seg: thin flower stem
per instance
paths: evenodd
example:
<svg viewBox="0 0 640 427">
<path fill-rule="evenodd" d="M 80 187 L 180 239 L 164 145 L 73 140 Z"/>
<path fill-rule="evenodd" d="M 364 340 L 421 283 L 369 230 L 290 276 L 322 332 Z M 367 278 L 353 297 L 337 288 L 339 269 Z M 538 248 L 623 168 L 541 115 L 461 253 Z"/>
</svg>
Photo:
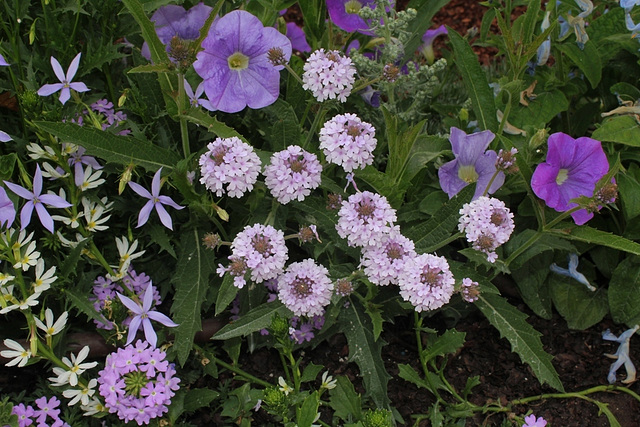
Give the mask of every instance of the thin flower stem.
<svg viewBox="0 0 640 427">
<path fill-rule="evenodd" d="M 381 77 L 376 77 L 376 78 L 360 83 L 360 84 L 352 89 L 352 93 L 356 93 L 366 88 L 366 87 L 378 82 L 383 78 Z"/>
<path fill-rule="evenodd" d="M 187 122 L 184 116 L 180 113 L 179 123 L 180 121 L 180 129 L 184 158 L 187 159 L 190 155 L 189 137 L 188 130 Z M 182 111 L 185 103 L 185 97 L 184 76 L 179 73 L 178 76 L 178 90 L 177 105 L 178 111 Z"/>
<path fill-rule="evenodd" d="M 218 365 L 254 383 L 262 386 L 266 388 L 269 387 L 274 386 L 270 383 L 254 376 L 248 373 L 243 370 L 221 360 L 212 354 L 207 352 L 199 346 L 194 344 L 194 348 L 195 348 L 209 359 Z"/>
<path fill-rule="evenodd" d="M 432 384 L 429 370 L 426 362 L 424 358 L 424 355 L 421 337 L 422 318 L 420 316 L 418 312 L 414 312 L 415 333 L 416 337 L 416 342 L 418 350 L 418 354 L 423 371 L 425 380 L 428 384 L 429 390 L 436 398 L 440 403 L 446 404 L 446 401 L 442 398 L 438 392 L 436 387 Z"/>
<path fill-rule="evenodd" d="M 285 63 L 284 66 L 285 68 L 301 85 L 304 84 L 304 83 L 301 78 L 291 67 L 288 63 Z"/>
<path fill-rule="evenodd" d="M 500 172 L 499 170 L 496 170 L 492 176 L 485 189 L 482 195 L 483 196 L 488 196 L 489 192 L 489 190 L 491 187 L 494 181 Z"/>
<path fill-rule="evenodd" d="M 310 143 L 312 138 L 316 135 L 316 130 L 318 127 L 321 120 L 323 120 L 327 110 L 324 105 L 321 105 L 315 117 L 308 134 L 302 148 L 306 150 Z"/>
</svg>

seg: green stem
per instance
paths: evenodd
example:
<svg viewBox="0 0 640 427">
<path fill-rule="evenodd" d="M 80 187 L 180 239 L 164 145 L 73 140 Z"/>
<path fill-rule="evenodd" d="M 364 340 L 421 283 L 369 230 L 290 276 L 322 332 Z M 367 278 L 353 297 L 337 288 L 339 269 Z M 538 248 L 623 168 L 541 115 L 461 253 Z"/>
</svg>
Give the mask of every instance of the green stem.
<svg viewBox="0 0 640 427">
<path fill-rule="evenodd" d="M 327 110 L 324 105 L 321 105 L 315 117 L 305 141 L 302 148 L 306 150 L 310 143 L 312 138 L 316 135 L 316 130 L 319 125 L 321 120 L 323 120 Z"/>
<path fill-rule="evenodd" d="M 301 85 L 304 84 L 302 80 L 298 74 L 292 69 L 288 63 L 285 63 L 284 66 L 285 68 Z"/>
<path fill-rule="evenodd" d="M 416 337 L 416 342 L 418 350 L 418 354 L 423 371 L 425 380 L 427 382 L 430 392 L 435 396 L 439 403 L 447 404 L 438 392 L 436 387 L 432 384 L 429 371 L 424 355 L 421 337 L 422 318 L 420 316 L 418 312 L 414 312 L 415 333 Z"/>
<path fill-rule="evenodd" d="M 274 386 L 268 382 L 254 376 L 248 373 L 243 370 L 223 361 L 219 359 L 211 353 L 207 352 L 199 346 L 194 344 L 194 347 L 208 359 L 212 361 L 218 365 L 248 380 L 253 383 L 260 385 L 266 388 Z"/>
<path fill-rule="evenodd" d="M 179 118 L 183 153 L 186 160 L 190 155 L 189 137 L 188 132 L 187 121 L 182 113 Z M 182 74 L 178 74 L 178 90 L 177 107 L 180 113 L 183 109 L 185 104 L 185 98 L 184 77 Z"/>
</svg>

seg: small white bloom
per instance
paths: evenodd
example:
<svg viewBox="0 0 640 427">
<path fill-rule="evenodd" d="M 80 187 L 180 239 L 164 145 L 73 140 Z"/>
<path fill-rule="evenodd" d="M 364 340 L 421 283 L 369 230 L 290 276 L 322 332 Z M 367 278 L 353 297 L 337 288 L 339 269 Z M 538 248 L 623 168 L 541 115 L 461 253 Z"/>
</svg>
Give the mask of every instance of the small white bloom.
<svg viewBox="0 0 640 427">
<path fill-rule="evenodd" d="M 282 376 L 280 376 L 278 380 L 278 384 L 280 385 L 279 390 L 285 393 L 285 395 L 287 395 L 291 392 L 294 391 L 286 382 Z"/>
<path fill-rule="evenodd" d="M 84 172 L 82 177 L 76 177 L 76 185 L 83 191 L 94 188 L 96 188 L 104 183 L 106 179 L 100 178 L 102 174 L 102 170 L 94 171 L 92 167 L 88 165 Z"/>
<path fill-rule="evenodd" d="M 44 261 L 41 257 L 36 264 L 35 273 L 36 277 L 34 282 L 32 284 L 34 291 L 39 292 L 43 292 L 46 290 L 48 290 L 58 277 L 54 275 L 56 270 L 56 266 L 50 267 L 45 273 L 44 269 L 45 269 Z"/>
<path fill-rule="evenodd" d="M 122 267 L 126 265 L 126 268 L 120 268 L 120 270 L 127 270 L 129 265 L 132 260 L 141 257 L 145 252 L 145 250 L 135 252 L 138 246 L 138 239 L 134 240 L 129 246 L 129 242 L 125 236 L 123 236 L 120 241 L 117 237 L 116 242 L 117 247 L 120 257 L 120 266 Z"/>
<path fill-rule="evenodd" d="M 4 286 L 5 285 L 10 281 L 16 278 L 16 277 L 3 272 L 1 274 L 0 272 L 0 286 Z"/>
<path fill-rule="evenodd" d="M 325 371 L 322 376 L 322 381 L 321 388 L 323 388 L 329 390 L 335 388 L 337 384 L 337 380 L 333 380 L 332 376 L 328 375 L 328 371 Z"/>
<path fill-rule="evenodd" d="M 84 209 L 83 215 L 87 224 L 86 229 L 91 232 L 99 231 L 103 231 L 109 228 L 109 226 L 103 224 L 109 220 L 111 215 L 107 215 L 106 217 L 102 217 L 102 215 L 110 210 L 114 202 L 107 203 L 108 199 L 105 197 L 100 200 L 100 203 L 92 202 L 86 198 L 81 199 Z"/>
<path fill-rule="evenodd" d="M 82 404 L 80 408 L 84 411 L 83 416 L 92 416 L 99 413 L 108 413 L 108 410 L 102 402 L 97 398 L 93 397 L 87 405 Z"/>
<path fill-rule="evenodd" d="M 19 252 L 14 250 L 14 255 L 17 261 L 13 266 L 16 269 L 22 268 L 23 271 L 27 271 L 31 266 L 35 266 L 40 256 L 40 252 L 36 250 L 36 242 L 32 240 L 24 251 L 20 250 Z"/>
<path fill-rule="evenodd" d="M 80 389 L 70 389 L 63 391 L 63 396 L 67 398 L 72 399 L 68 405 L 72 406 L 81 401 L 81 405 L 89 405 L 90 399 L 95 393 L 95 388 L 97 384 L 97 379 L 93 379 L 89 381 L 87 386 Z"/>
<path fill-rule="evenodd" d="M 68 383 L 72 386 L 76 386 L 78 383 L 78 376 L 85 372 L 87 369 L 91 369 L 97 365 L 97 362 L 82 363 L 89 353 L 89 346 L 84 346 L 79 353 L 77 357 L 73 354 L 71 354 L 71 361 L 66 357 L 62 357 L 62 362 L 69 367 L 66 374 L 68 378 Z M 66 377 L 63 374 L 62 378 Z"/>
<path fill-rule="evenodd" d="M 10 339 L 6 339 L 3 341 L 5 346 L 12 350 L 5 350 L 0 353 L 1 356 L 8 359 L 12 358 L 12 361 L 7 362 L 5 366 L 11 367 L 16 365 L 19 367 L 24 367 L 28 361 L 31 356 L 31 351 L 22 347 L 19 343 Z"/>
<path fill-rule="evenodd" d="M 28 152 L 29 157 L 35 160 L 43 159 L 57 160 L 58 158 L 55 152 L 51 147 L 47 146 L 43 148 L 39 145 L 35 143 L 31 143 L 26 146 Z"/>
<path fill-rule="evenodd" d="M 58 319 L 54 322 L 53 313 L 51 309 L 47 308 L 45 312 L 45 318 L 46 324 L 37 318 L 34 319 L 37 327 L 45 333 L 47 337 L 55 335 L 63 330 L 66 325 L 67 320 L 68 316 L 68 312 L 63 312 Z"/>
<path fill-rule="evenodd" d="M 19 301 L 15 303 L 0 310 L 0 314 L 5 314 L 16 309 L 25 310 L 31 307 L 35 306 L 39 303 L 38 299 L 41 294 L 40 292 L 35 292 L 34 294 L 30 295 L 27 299 Z"/>
<path fill-rule="evenodd" d="M 69 174 L 60 168 L 56 168 L 52 165 L 44 161 L 42 164 L 43 169 L 42 173 L 43 178 L 58 179 L 68 176 Z"/>
</svg>

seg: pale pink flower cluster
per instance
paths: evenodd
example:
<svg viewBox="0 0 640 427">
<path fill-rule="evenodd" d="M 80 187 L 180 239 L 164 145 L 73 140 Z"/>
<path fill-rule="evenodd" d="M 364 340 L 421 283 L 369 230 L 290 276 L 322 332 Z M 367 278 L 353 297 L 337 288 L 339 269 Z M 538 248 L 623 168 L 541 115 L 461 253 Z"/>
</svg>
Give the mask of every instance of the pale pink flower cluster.
<svg viewBox="0 0 640 427">
<path fill-rule="evenodd" d="M 361 169 L 373 163 L 373 151 L 376 147 L 377 141 L 375 137 L 375 129 L 371 124 L 364 122 L 355 114 L 345 113 L 347 114 L 338 115 L 327 121 L 319 133 L 320 147 L 323 151 L 328 162 L 342 166 L 346 172 L 351 172 L 356 169 Z"/>
<path fill-rule="evenodd" d="M 407 259 L 403 269 L 398 279 L 401 297 L 412 304 L 417 312 L 437 309 L 448 303 L 454 291 L 455 280 L 449 268 L 448 263 L 444 257 L 428 254 L 421 254 L 419 256 Z"/>
<path fill-rule="evenodd" d="M 341 238 L 346 238 L 349 246 L 357 246 L 361 247 L 374 245 L 378 244 L 385 235 L 391 232 L 393 225 L 397 218 L 395 210 L 391 207 L 386 198 L 378 194 L 367 191 L 363 191 L 350 196 L 347 201 L 343 202 L 338 214 L 338 221 L 336 225 L 336 229 Z"/>
<path fill-rule="evenodd" d="M 333 292 L 334 285 L 329 278 L 328 271 L 325 267 L 317 264 L 311 259 L 306 260 L 290 264 L 285 272 L 278 278 L 278 297 L 283 304 L 288 308 L 297 316 L 305 316 L 309 317 L 322 315 L 326 306 L 330 303 Z"/>
<path fill-rule="evenodd" d="M 459 231 L 466 233 L 467 240 L 471 243 L 473 248 L 486 254 L 489 262 L 493 263 L 497 260 L 496 248 L 508 241 L 514 229 L 513 215 L 503 202 L 498 199 L 482 196 L 467 204 L 460 210 Z"/>
<path fill-rule="evenodd" d="M 105 400 L 105 407 L 125 422 L 134 421 L 139 425 L 149 424 L 150 420 L 161 416 L 167 412 L 172 398 L 179 387 L 180 378 L 175 377 L 176 371 L 173 365 L 166 360 L 166 353 L 159 349 L 150 347 L 148 343 L 138 340 L 135 345 L 129 345 L 114 352 L 107 356 L 104 369 L 98 375 L 99 392 Z"/>
<path fill-rule="evenodd" d="M 361 266 L 370 281 L 375 284 L 381 286 L 385 286 L 391 284 L 398 284 L 398 277 L 403 270 L 405 262 L 409 259 L 417 256 L 414 247 L 414 242 L 399 233 L 395 228 L 392 232 L 381 238 L 378 244 L 364 247 L 362 253 Z"/>
<path fill-rule="evenodd" d="M 320 185 L 321 181 L 322 166 L 318 160 L 316 155 L 308 152 L 296 145 L 291 145 L 287 149 L 273 154 L 270 163 L 265 169 L 264 173 L 265 177 L 265 183 L 275 198 L 282 204 L 286 204 L 292 200 L 296 200 L 301 201 Z"/>
<path fill-rule="evenodd" d="M 251 146 L 236 137 L 229 138 L 218 138 L 207 145 L 208 151 L 200 157 L 199 162 L 201 175 L 200 182 L 205 185 L 207 189 L 213 192 L 219 197 L 226 193 L 231 197 L 239 198 L 246 192 L 252 190 L 260 172 L 261 161 Z"/>
<path fill-rule="evenodd" d="M 303 89 L 311 91 L 316 100 L 320 102 L 330 99 L 337 99 L 341 102 L 345 102 L 347 97 L 350 95 L 355 79 L 356 70 L 350 58 L 344 56 L 338 51 L 326 51 L 321 48 L 311 54 L 304 66 L 302 78 L 303 82 Z"/>
</svg>

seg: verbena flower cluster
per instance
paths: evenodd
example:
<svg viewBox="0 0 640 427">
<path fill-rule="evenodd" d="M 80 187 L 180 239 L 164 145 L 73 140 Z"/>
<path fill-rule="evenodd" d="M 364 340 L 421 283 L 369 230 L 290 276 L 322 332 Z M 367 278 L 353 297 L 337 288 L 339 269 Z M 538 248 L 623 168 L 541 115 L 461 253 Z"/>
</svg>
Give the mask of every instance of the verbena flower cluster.
<svg viewBox="0 0 640 427">
<path fill-rule="evenodd" d="M 356 169 L 361 169 L 373 163 L 373 152 L 376 147 L 377 141 L 375 137 L 375 129 L 371 124 L 364 122 L 355 114 L 345 113 L 347 114 L 337 115 L 326 122 L 319 133 L 320 147 L 323 151 L 328 162 L 342 166 L 346 172 L 351 172 Z"/>
<path fill-rule="evenodd" d="M 391 284 L 398 284 L 398 277 L 403 270 L 407 260 L 417 256 L 414 247 L 414 242 L 400 234 L 398 230 L 394 228 L 389 234 L 385 234 L 377 244 L 365 246 L 362 251 L 362 256 L 361 265 L 369 280 L 376 285 L 383 286 Z"/>
<path fill-rule="evenodd" d="M 473 248 L 486 254 L 488 261 L 492 263 L 496 261 L 497 257 L 495 249 L 509 240 L 510 236 L 514 229 L 513 215 L 501 200 L 483 196 L 469 203 L 464 205 L 460 212 L 460 216 L 458 227 L 460 231 L 465 233 L 467 240 L 471 243 Z"/>
<path fill-rule="evenodd" d="M 292 311 L 295 316 L 318 316 L 324 313 L 324 309 L 330 302 L 334 286 L 329 277 L 328 271 L 324 266 L 316 264 L 314 260 L 307 259 L 300 262 L 293 263 L 289 265 L 284 273 L 278 278 L 278 297 L 283 304 Z"/>
<path fill-rule="evenodd" d="M 261 161 L 251 146 L 236 137 L 229 138 L 218 138 L 206 146 L 208 150 L 199 158 L 199 162 L 201 175 L 200 182 L 205 185 L 207 189 L 213 192 L 219 197 L 226 193 L 231 197 L 239 198 L 246 192 L 252 190 L 260 171 Z"/>
<path fill-rule="evenodd" d="M 100 395 L 104 398 L 105 406 L 110 413 L 114 413 L 124 422 L 135 421 L 138 425 L 149 424 L 150 420 L 161 416 L 167 412 L 171 399 L 179 388 L 180 379 L 176 377 L 176 371 L 173 365 L 166 360 L 166 352 L 150 347 L 148 343 L 138 340 L 135 345 L 129 345 L 114 352 L 107 356 L 104 369 L 99 372 L 98 381 Z"/>
<path fill-rule="evenodd" d="M 416 257 L 408 258 L 398 279 L 401 297 L 412 304 L 417 312 L 433 310 L 441 307 L 449 301 L 454 291 L 455 280 L 450 270 L 448 262 L 445 258 L 430 254 L 421 254 Z"/>
<path fill-rule="evenodd" d="M 352 63 L 351 59 L 342 55 L 339 51 L 326 51 L 322 48 L 313 52 L 309 57 L 303 68 L 304 72 L 302 76 L 303 88 L 311 91 L 316 100 L 320 102 L 330 99 L 336 99 L 343 103 L 350 94 L 355 80 L 356 70 Z"/>
<path fill-rule="evenodd" d="M 308 152 L 296 145 L 291 145 L 287 149 L 273 154 L 270 163 L 264 170 L 265 182 L 271 193 L 280 203 L 286 204 L 293 200 L 301 201 L 320 185 L 321 181 L 322 166 L 318 160 L 316 155 Z"/>
<path fill-rule="evenodd" d="M 336 229 L 340 237 L 347 239 L 349 245 L 358 247 L 371 246 L 378 244 L 383 236 L 391 232 L 393 226 L 397 218 L 395 211 L 390 205 L 385 197 L 378 194 L 367 191 L 363 191 L 352 195 L 342 205 L 338 213 L 338 220 L 336 225 Z"/>
</svg>

